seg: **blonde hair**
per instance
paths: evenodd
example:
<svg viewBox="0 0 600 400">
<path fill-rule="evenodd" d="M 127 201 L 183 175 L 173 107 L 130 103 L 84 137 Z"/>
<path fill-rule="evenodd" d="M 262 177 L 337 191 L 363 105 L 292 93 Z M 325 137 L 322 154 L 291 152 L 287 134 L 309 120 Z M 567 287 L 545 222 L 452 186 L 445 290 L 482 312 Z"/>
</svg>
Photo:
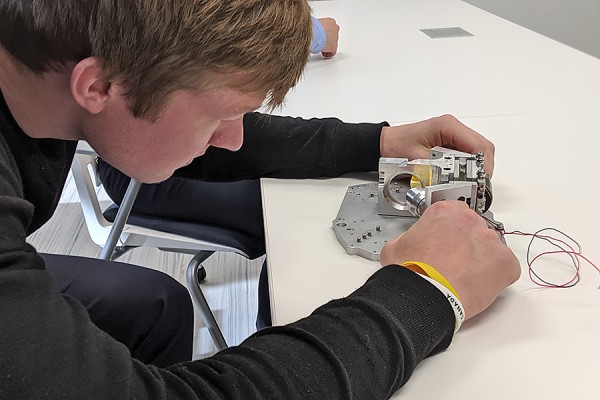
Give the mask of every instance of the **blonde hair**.
<svg viewBox="0 0 600 400">
<path fill-rule="evenodd" d="M 286 94 L 298 81 L 308 58 L 311 35 L 310 8 L 305 0 L 28 0 L 5 0 L 0 5 L 0 44 L 18 61 L 36 73 L 59 69 L 67 63 L 91 56 L 98 57 L 106 81 L 118 81 L 124 87 L 131 111 L 135 116 L 153 119 L 159 115 L 170 95 L 177 90 L 207 91 L 224 85 L 245 92 L 257 92 L 267 95 L 267 105 L 273 108 L 281 104 Z"/>
</svg>

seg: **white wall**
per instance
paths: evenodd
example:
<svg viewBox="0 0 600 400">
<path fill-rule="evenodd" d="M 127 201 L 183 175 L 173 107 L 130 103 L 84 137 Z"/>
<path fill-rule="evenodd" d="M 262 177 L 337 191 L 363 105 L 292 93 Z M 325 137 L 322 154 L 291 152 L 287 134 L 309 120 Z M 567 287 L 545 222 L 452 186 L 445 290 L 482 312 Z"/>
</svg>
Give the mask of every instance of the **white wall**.
<svg viewBox="0 0 600 400">
<path fill-rule="evenodd" d="M 556 40 L 594 56 L 600 59 L 600 0 L 462 0 L 464 1 L 520 25 Z"/>
</svg>

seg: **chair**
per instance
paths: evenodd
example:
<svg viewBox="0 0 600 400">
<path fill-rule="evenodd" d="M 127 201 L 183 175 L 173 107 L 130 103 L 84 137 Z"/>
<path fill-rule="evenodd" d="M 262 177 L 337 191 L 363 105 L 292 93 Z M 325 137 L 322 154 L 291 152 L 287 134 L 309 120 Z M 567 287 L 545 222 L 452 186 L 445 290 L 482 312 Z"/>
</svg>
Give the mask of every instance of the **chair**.
<svg viewBox="0 0 600 400">
<path fill-rule="evenodd" d="M 170 220 L 143 214 L 130 213 L 141 184 L 135 180 L 131 180 L 125 196 L 120 206 L 112 205 L 103 211 L 97 195 L 97 189 L 101 184 L 97 175 L 97 155 L 91 147 L 84 142 L 80 142 L 71 168 L 88 230 L 92 240 L 103 248 L 99 258 L 113 261 L 135 247 L 154 247 L 166 251 L 176 252 L 194 255 L 187 266 L 186 275 L 187 286 L 218 350 L 226 348 L 227 344 L 201 289 L 200 283 L 206 276 L 202 263 L 215 252 L 233 252 L 248 258 L 252 251 L 251 242 L 237 232 L 229 231 L 221 227 L 204 224 Z"/>
</svg>

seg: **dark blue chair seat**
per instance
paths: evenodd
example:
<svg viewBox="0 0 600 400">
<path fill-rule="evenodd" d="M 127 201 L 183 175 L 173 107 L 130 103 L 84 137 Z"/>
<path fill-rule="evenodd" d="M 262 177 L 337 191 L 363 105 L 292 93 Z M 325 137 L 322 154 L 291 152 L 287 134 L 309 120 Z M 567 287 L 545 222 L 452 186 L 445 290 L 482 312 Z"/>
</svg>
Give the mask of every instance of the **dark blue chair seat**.
<svg viewBox="0 0 600 400">
<path fill-rule="evenodd" d="M 228 228 L 194 222 L 164 218 L 140 213 L 131 212 L 127 220 L 130 224 L 164 232 L 180 235 L 194 239 L 217 243 L 238 249 L 246 253 L 249 259 L 255 259 L 265 254 L 265 250 L 264 243 L 258 241 L 244 234 Z M 119 208 L 116 204 L 112 204 L 103 213 L 104 217 L 110 222 L 114 222 Z"/>
</svg>

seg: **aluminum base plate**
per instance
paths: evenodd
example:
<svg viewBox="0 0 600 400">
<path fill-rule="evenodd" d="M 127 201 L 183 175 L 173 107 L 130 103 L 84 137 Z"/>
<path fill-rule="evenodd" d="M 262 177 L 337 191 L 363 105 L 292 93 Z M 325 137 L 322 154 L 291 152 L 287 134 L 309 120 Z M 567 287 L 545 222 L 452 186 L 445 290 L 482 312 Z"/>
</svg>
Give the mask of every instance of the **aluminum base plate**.
<svg viewBox="0 0 600 400">
<path fill-rule="evenodd" d="M 368 183 L 359 185 L 349 186 L 336 219 L 331 224 L 338 240 L 350 255 L 358 255 L 373 261 L 379 261 L 380 251 L 387 241 L 395 238 L 416 223 L 417 217 L 382 216 L 378 214 L 378 183 Z"/>
<path fill-rule="evenodd" d="M 351 255 L 357 255 L 373 261 L 379 261 L 381 250 L 385 244 L 407 230 L 417 221 L 418 217 L 386 216 L 378 214 L 378 183 L 367 183 L 358 185 L 349 186 L 337 216 L 332 222 L 332 227 L 338 240 L 344 247 L 347 253 Z M 489 210 L 483 215 L 494 221 L 493 213 Z M 505 238 L 501 237 L 503 243 Z"/>
</svg>

